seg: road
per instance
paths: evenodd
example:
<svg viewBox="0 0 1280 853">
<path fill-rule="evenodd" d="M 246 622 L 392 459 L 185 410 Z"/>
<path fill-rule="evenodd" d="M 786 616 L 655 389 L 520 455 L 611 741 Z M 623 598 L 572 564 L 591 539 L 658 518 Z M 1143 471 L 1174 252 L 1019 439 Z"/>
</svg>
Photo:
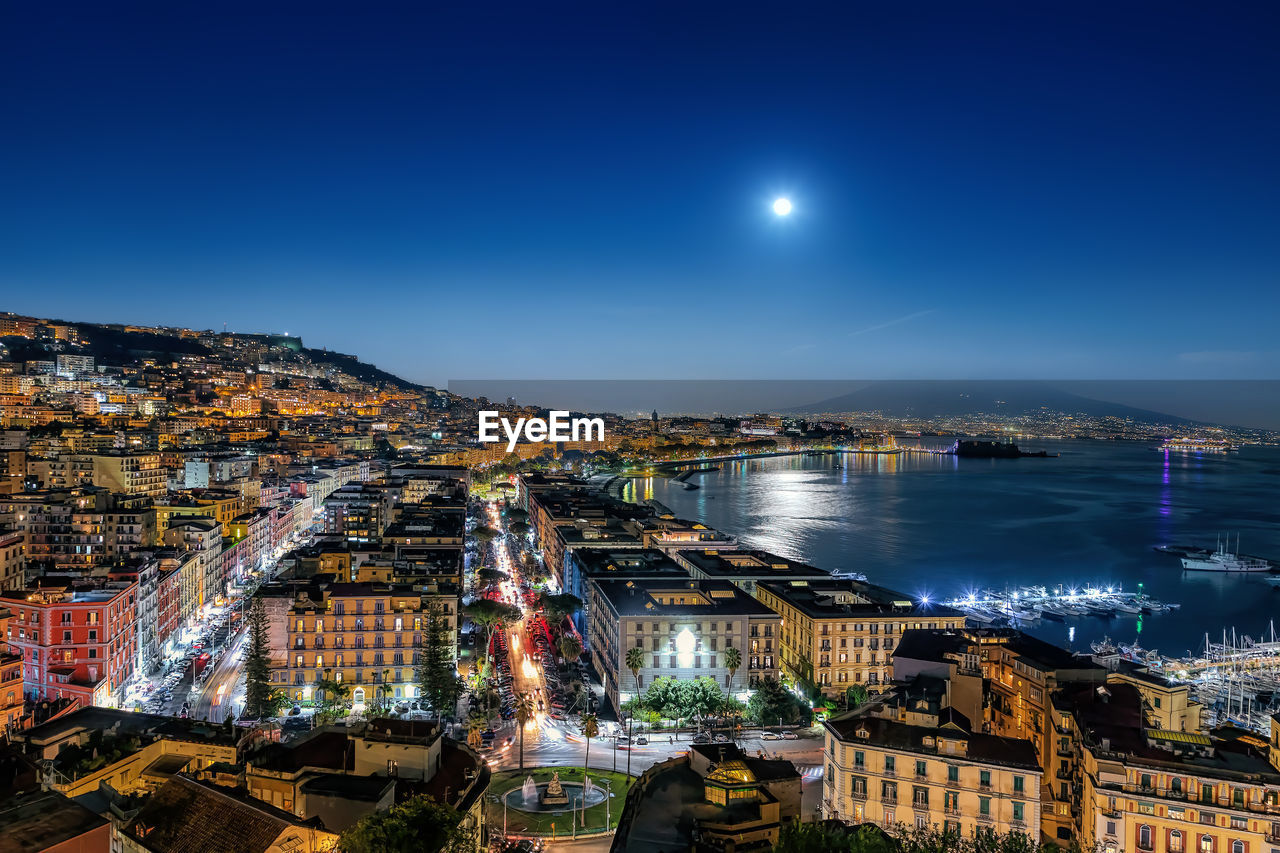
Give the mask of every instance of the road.
<svg viewBox="0 0 1280 853">
<path fill-rule="evenodd" d="M 220 724 L 231 712 L 240 710 L 244 701 L 243 671 L 248 639 L 243 619 L 239 631 L 231 637 L 228 647 L 222 654 L 191 707 L 190 715 L 197 719 L 206 719 Z"/>
</svg>

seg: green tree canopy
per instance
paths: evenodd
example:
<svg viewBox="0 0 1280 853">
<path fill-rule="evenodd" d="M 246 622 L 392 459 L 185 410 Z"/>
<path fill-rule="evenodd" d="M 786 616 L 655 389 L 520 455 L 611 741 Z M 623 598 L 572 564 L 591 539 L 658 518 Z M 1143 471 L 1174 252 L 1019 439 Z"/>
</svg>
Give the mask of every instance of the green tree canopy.
<svg viewBox="0 0 1280 853">
<path fill-rule="evenodd" d="M 790 692 L 779 682 L 771 677 L 765 677 L 750 698 L 747 709 L 747 717 L 758 725 L 777 725 L 780 719 L 783 724 L 807 724 L 811 717 L 811 709 Z"/>
<path fill-rule="evenodd" d="M 269 639 L 270 624 L 262 597 L 255 597 L 250 606 L 247 617 L 249 645 L 245 660 L 246 686 L 246 713 L 250 718 L 261 719 L 275 715 L 283 703 L 284 695 L 272 686 L 270 680 L 271 654 Z"/>
<path fill-rule="evenodd" d="M 578 611 L 582 606 L 582 601 L 574 595 L 565 593 L 561 594 L 554 594 L 543 592 L 538 594 L 538 603 L 543 609 L 549 623 L 554 627 L 558 626 L 564 618 Z"/>
<path fill-rule="evenodd" d="M 461 826 L 462 816 L 452 808 L 426 796 L 418 796 L 387 810 L 369 814 L 343 832 L 337 846 L 344 853 L 419 853 L 423 851 L 439 851 L 443 853 L 465 853 L 474 848 L 475 842 L 470 833 Z"/>
<path fill-rule="evenodd" d="M 698 716 L 709 716 L 721 713 L 725 708 L 725 697 L 714 680 L 708 677 L 686 680 L 665 676 L 654 680 L 645 691 L 640 700 L 641 707 L 671 719 L 688 719 Z"/>
</svg>

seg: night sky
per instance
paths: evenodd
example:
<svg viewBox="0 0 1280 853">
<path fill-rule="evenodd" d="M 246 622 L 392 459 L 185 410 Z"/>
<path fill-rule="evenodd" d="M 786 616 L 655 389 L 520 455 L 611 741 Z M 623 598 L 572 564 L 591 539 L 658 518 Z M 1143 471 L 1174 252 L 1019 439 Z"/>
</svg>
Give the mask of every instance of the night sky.
<svg viewBox="0 0 1280 853">
<path fill-rule="evenodd" d="M 7 3 L 0 24 L 0 309 L 71 319 L 290 332 L 426 383 L 464 377 L 846 377 L 1271 378 L 1280 376 L 1280 209 L 1280 5 L 1273 3 L 987 3 L 547 4 L 166 4 Z M 769 211 L 779 194 L 796 205 L 786 220 Z"/>
</svg>

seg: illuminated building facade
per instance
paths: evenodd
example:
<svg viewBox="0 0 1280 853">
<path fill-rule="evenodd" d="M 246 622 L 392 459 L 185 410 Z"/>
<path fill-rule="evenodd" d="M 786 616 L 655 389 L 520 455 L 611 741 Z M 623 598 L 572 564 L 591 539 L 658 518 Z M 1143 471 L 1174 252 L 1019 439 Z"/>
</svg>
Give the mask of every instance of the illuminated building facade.
<svg viewBox="0 0 1280 853">
<path fill-rule="evenodd" d="M 765 676 L 777 678 L 779 659 L 777 650 L 780 616 L 728 582 L 685 580 L 592 580 L 588 592 L 590 653 L 597 672 L 601 674 L 605 691 L 615 709 L 645 689 L 655 678 L 667 676 L 683 679 L 710 677 L 725 690 L 740 695 Z M 643 665 L 636 674 L 626 664 L 626 654 L 631 648 L 643 649 Z M 738 649 L 742 662 L 734 674 L 726 666 L 725 653 L 728 648 Z"/>
<path fill-rule="evenodd" d="M 905 630 L 929 628 L 962 628 L 966 622 L 963 612 L 940 606 L 922 606 L 907 595 L 860 581 L 829 579 L 825 581 L 796 580 L 759 582 L 754 586 L 757 599 L 782 616 L 781 651 L 782 669 L 799 682 L 816 685 L 827 696 L 838 697 L 854 685 L 863 685 L 870 693 L 885 689 L 893 680 L 893 650 Z"/>
</svg>

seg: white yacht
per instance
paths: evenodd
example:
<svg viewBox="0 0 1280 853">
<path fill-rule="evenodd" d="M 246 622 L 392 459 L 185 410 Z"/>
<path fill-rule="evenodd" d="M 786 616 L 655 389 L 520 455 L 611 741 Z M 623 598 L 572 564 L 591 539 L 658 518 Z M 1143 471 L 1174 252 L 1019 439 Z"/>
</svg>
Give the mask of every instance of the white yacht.
<svg viewBox="0 0 1280 853">
<path fill-rule="evenodd" d="M 1239 556 L 1239 534 L 1237 540 L 1236 552 L 1230 551 L 1229 536 L 1225 543 L 1219 540 L 1214 552 L 1205 557 L 1182 557 L 1181 562 L 1184 570 L 1193 571 L 1224 572 L 1269 572 L 1272 567 L 1269 562 L 1255 558 Z"/>
</svg>

